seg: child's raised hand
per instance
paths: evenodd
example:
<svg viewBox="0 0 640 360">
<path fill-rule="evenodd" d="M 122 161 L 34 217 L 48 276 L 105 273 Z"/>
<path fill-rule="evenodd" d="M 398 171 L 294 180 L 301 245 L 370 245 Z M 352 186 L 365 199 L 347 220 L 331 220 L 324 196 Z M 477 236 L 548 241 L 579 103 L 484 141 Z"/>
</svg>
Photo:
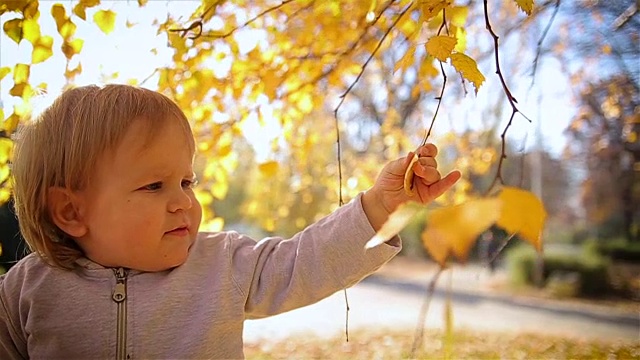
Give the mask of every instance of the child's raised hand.
<svg viewBox="0 0 640 360">
<path fill-rule="evenodd" d="M 426 204 L 432 201 L 449 189 L 460 179 L 461 173 L 456 170 L 442 177 L 438 169 L 435 157 L 439 151 L 434 144 L 427 144 L 417 149 L 418 160 L 413 163 L 412 169 L 415 175 L 412 181 L 412 196 L 405 191 L 405 174 L 414 154 L 410 153 L 405 157 L 390 162 L 384 166 L 373 187 L 366 192 L 362 200 L 364 209 L 371 223 L 376 230 L 385 222 L 389 214 L 395 210 L 401 204 L 408 201 L 414 201 Z"/>
</svg>

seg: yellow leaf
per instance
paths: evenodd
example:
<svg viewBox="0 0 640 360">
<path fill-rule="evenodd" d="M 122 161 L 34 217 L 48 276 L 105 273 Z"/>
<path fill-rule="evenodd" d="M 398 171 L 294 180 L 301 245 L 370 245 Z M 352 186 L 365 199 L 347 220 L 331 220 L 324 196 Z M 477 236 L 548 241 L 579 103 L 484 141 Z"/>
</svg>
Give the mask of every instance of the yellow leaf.
<svg viewBox="0 0 640 360">
<path fill-rule="evenodd" d="M 531 15 L 533 8 L 534 4 L 534 0 L 515 0 L 516 3 L 520 9 L 528 15 Z"/>
<path fill-rule="evenodd" d="M 7 75 L 11 72 L 11 68 L 9 67 L 1 67 L 0 70 L 0 81 Z M 1 118 L 0 120 L 2 120 Z"/>
<path fill-rule="evenodd" d="M 0 190 L 0 203 L 6 203 L 10 198 L 12 194 L 12 193 L 10 190 L 5 187 L 1 189 Z M 0 256 L 1 254 L 1 249 L 2 249 L 0 245 Z"/>
<path fill-rule="evenodd" d="M 15 65 L 14 70 L 14 75 L 13 77 L 14 83 L 25 83 L 28 81 L 30 74 L 30 66 L 26 64 L 22 64 L 20 63 Z"/>
<path fill-rule="evenodd" d="M 423 244 L 433 259 L 438 262 L 441 266 L 445 266 L 447 260 L 450 255 L 454 255 L 459 261 L 465 261 L 472 246 L 477 237 L 491 226 L 500 217 L 501 203 L 498 198 L 482 198 L 470 200 L 465 203 L 449 207 L 445 207 L 434 210 L 428 215 L 428 225 L 422 236 Z"/>
<path fill-rule="evenodd" d="M 25 19 L 39 18 L 39 1 L 32 0 L 27 2 L 27 5 L 22 8 L 22 11 Z M 9 0 L 9 2 L 14 1 L 16 0 Z"/>
<path fill-rule="evenodd" d="M 40 26 L 37 19 L 24 19 L 22 26 L 22 32 L 23 38 L 35 45 L 41 35 Z"/>
<path fill-rule="evenodd" d="M 28 3 L 27 0 L 12 0 L 10 1 L 4 1 L 0 2 L 0 15 L 5 14 L 3 13 L 7 11 L 11 12 L 15 12 L 20 11 L 26 7 Z"/>
<path fill-rule="evenodd" d="M 29 98 L 32 93 L 32 90 L 30 84 L 26 83 L 15 83 L 13 87 L 9 90 L 9 94 L 13 96 L 25 98 Z"/>
<path fill-rule="evenodd" d="M 469 6 L 456 6 L 447 11 L 447 14 L 450 19 L 450 25 L 460 27 L 464 26 L 468 17 L 469 11 Z"/>
<path fill-rule="evenodd" d="M 447 36 L 434 36 L 427 41 L 426 45 L 426 49 L 428 53 L 436 58 L 441 61 L 445 61 L 451 54 L 457 42 L 457 39 Z"/>
<path fill-rule="evenodd" d="M 413 196 L 414 195 L 413 186 L 414 172 L 413 168 L 414 164 L 418 161 L 419 157 L 414 153 L 412 156 L 411 160 L 405 171 L 403 188 L 404 188 L 405 193 L 409 196 Z"/>
<path fill-rule="evenodd" d="M 22 27 L 23 19 L 13 19 L 4 23 L 3 29 L 7 36 L 15 42 L 19 44 L 22 39 L 23 35 Z"/>
<path fill-rule="evenodd" d="M 75 39 L 69 42 L 65 41 L 62 46 L 62 50 L 65 55 L 67 59 L 71 59 L 75 54 L 79 54 L 81 51 L 84 43 L 84 39 Z"/>
<path fill-rule="evenodd" d="M 9 178 L 10 174 L 10 170 L 8 164 L 4 163 L 1 165 L 0 166 L 0 184 L 5 183 L 5 181 Z"/>
<path fill-rule="evenodd" d="M 55 21 L 58 29 L 59 30 L 66 21 L 67 20 L 66 11 L 63 5 L 59 4 L 54 4 L 51 9 L 51 14 Z"/>
<path fill-rule="evenodd" d="M 224 180 L 219 180 L 215 181 L 211 187 L 211 193 L 215 198 L 220 199 L 224 199 L 226 196 L 228 192 L 229 186 L 229 182 Z"/>
<path fill-rule="evenodd" d="M 4 137 L 0 137 L 0 164 L 5 164 L 9 161 L 13 147 L 13 142 L 9 139 Z"/>
<path fill-rule="evenodd" d="M 80 3 L 79 3 L 73 8 L 72 12 L 77 16 L 84 20 L 86 20 L 86 7 L 84 6 Z"/>
<path fill-rule="evenodd" d="M 77 5 L 73 8 L 73 13 L 79 17 L 84 20 L 86 20 L 86 9 L 97 5 L 100 4 L 100 0 L 80 0 Z"/>
<path fill-rule="evenodd" d="M 476 95 L 485 78 L 484 75 L 478 70 L 476 62 L 471 58 L 464 54 L 460 53 L 451 54 L 451 62 L 458 72 L 460 72 L 463 77 L 474 84 Z"/>
<path fill-rule="evenodd" d="M 261 174 L 268 177 L 272 177 L 273 176 L 277 173 L 279 165 L 276 161 L 267 161 L 269 162 L 261 163 L 258 168 Z"/>
<path fill-rule="evenodd" d="M 408 68 L 415 63 L 415 53 L 416 49 L 414 46 L 410 46 L 405 53 L 402 58 L 398 61 L 396 63 L 394 67 L 394 73 L 401 69 L 404 71 Z"/>
<path fill-rule="evenodd" d="M 314 106 L 312 95 L 307 92 L 305 92 L 301 94 L 297 100 L 297 104 L 298 108 L 303 114 L 307 114 L 311 112 L 313 110 Z"/>
<path fill-rule="evenodd" d="M 202 231 L 213 232 L 218 232 L 222 230 L 224 226 L 224 219 L 220 217 L 214 217 L 214 218 L 208 221 L 203 221 L 203 223 L 200 227 L 204 230 Z"/>
<path fill-rule="evenodd" d="M 2 130 L 9 134 L 13 133 L 14 131 L 17 127 L 20 121 L 20 116 L 14 113 L 6 119 L 1 123 L 2 125 L 0 128 Z"/>
<path fill-rule="evenodd" d="M 465 29 L 461 27 L 456 27 L 455 30 L 455 36 L 457 40 L 458 40 L 454 49 L 455 52 L 461 53 L 465 51 L 466 49 L 467 41 L 467 37 Z"/>
<path fill-rule="evenodd" d="M 149 0 L 138 0 L 138 3 L 139 7 L 142 7 L 146 5 L 148 1 Z"/>
<path fill-rule="evenodd" d="M 423 19 L 425 22 L 434 17 L 442 10 L 451 4 L 451 0 L 425 0 L 420 2 L 422 5 L 422 9 L 421 7 Z"/>
<path fill-rule="evenodd" d="M 504 187 L 498 198 L 502 203 L 502 213 L 497 223 L 497 225 L 503 228 L 509 233 L 517 233 L 520 237 L 529 242 L 539 251 L 543 250 L 541 236 L 547 214 L 541 201 L 532 193 L 528 191 L 511 187 Z"/>
<path fill-rule="evenodd" d="M 97 12 L 93 16 L 94 21 L 103 32 L 108 35 L 113 31 L 115 27 L 116 13 L 110 10 L 101 10 Z"/>
<path fill-rule="evenodd" d="M 387 220 L 374 236 L 366 243 L 365 248 L 368 249 L 375 247 L 384 243 L 396 235 L 408 225 L 413 217 L 421 210 L 424 209 L 424 205 L 414 202 L 408 202 L 399 206 L 394 212 L 390 214 Z"/>
<path fill-rule="evenodd" d="M 82 73 L 82 64 L 80 63 L 78 63 L 77 67 L 73 69 L 66 69 L 64 75 L 66 79 L 71 79 L 81 73 Z"/>
<path fill-rule="evenodd" d="M 201 205 L 204 207 L 208 207 L 209 205 L 213 203 L 213 197 L 211 193 L 200 189 L 196 189 L 194 192 L 196 197 Z"/>
<path fill-rule="evenodd" d="M 52 47 L 53 43 L 53 38 L 50 36 L 41 36 L 33 47 L 32 56 L 32 64 L 40 63 L 46 60 L 53 55 Z"/>
</svg>

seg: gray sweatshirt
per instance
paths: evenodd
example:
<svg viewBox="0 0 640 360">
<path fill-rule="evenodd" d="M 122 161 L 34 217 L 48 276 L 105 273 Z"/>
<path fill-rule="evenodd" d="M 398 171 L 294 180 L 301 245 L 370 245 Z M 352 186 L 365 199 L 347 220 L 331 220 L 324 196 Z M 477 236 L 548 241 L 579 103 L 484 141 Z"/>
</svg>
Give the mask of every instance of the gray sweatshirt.
<svg viewBox="0 0 640 360">
<path fill-rule="evenodd" d="M 202 233 L 195 242 L 185 263 L 171 270 L 155 273 L 105 268 L 86 259 L 79 259 L 77 270 L 69 271 L 47 266 L 38 256 L 31 254 L 0 278 L 0 359 L 115 359 L 162 359 L 243 358 L 243 320 L 270 316 L 314 303 L 341 289 L 352 286 L 391 259 L 401 249 L 398 237 L 389 243 L 367 251 L 363 245 L 375 234 L 364 213 L 359 195 L 356 199 L 289 239 L 266 238 L 258 242 L 235 232 Z"/>
</svg>

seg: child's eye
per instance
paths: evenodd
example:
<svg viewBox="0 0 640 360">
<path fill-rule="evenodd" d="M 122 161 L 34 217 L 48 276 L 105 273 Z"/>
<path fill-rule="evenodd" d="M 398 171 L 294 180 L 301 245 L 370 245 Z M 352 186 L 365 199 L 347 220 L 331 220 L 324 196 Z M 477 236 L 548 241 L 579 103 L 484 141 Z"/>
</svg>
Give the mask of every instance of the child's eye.
<svg viewBox="0 0 640 360">
<path fill-rule="evenodd" d="M 152 191 L 156 191 L 161 189 L 162 187 L 162 183 L 160 182 L 155 182 L 142 187 L 143 190 Z"/>
<path fill-rule="evenodd" d="M 197 186 L 198 184 L 198 180 L 194 178 L 195 179 L 187 179 L 182 181 L 182 187 L 191 189 Z"/>
</svg>

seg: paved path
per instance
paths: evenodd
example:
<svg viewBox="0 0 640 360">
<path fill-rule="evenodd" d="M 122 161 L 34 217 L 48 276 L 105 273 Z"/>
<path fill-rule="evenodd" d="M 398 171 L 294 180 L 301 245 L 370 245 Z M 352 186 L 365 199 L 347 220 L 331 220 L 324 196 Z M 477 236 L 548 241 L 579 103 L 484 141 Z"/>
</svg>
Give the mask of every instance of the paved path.
<svg viewBox="0 0 640 360">
<path fill-rule="evenodd" d="M 640 316 L 638 312 L 570 305 L 519 297 L 487 293 L 476 288 L 484 283 L 476 271 L 463 271 L 453 278 L 452 296 L 454 328 L 479 330 L 533 332 L 580 338 L 633 342 L 640 342 Z M 348 290 L 349 303 L 351 307 L 349 325 L 351 330 L 362 328 L 387 328 L 412 329 L 416 327 L 420 309 L 423 302 L 429 275 L 422 277 L 422 284 L 414 277 L 406 276 L 402 279 L 386 276 L 383 270 L 381 274 L 374 275 Z M 261 340 L 278 340 L 293 335 L 310 334 L 325 337 L 343 334 L 345 323 L 345 301 L 342 291 L 316 304 L 271 318 L 245 322 L 245 341 L 249 343 Z M 443 328 L 443 312 L 446 296 L 440 288 L 449 282 L 447 276 L 443 276 L 431 302 L 426 324 L 427 328 Z"/>
</svg>

